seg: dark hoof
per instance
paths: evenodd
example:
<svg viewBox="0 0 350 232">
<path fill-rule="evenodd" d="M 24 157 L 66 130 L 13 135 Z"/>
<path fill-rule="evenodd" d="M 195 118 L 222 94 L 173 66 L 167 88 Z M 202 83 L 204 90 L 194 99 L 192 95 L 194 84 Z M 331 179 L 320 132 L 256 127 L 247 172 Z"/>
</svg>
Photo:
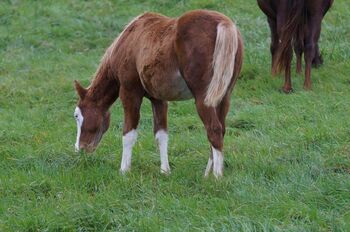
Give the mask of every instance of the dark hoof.
<svg viewBox="0 0 350 232">
<path fill-rule="evenodd" d="M 302 69 L 298 70 L 300 69 L 296 69 L 296 73 L 299 75 L 303 74 L 302 73 Z"/>
<path fill-rule="evenodd" d="M 284 88 L 284 87 L 280 89 L 281 94 L 282 93 L 289 94 L 294 93 L 294 89 L 292 88 Z"/>
<path fill-rule="evenodd" d="M 304 90 L 307 91 L 311 91 L 312 90 L 311 86 L 304 86 Z"/>
<path fill-rule="evenodd" d="M 323 59 L 321 55 L 316 57 L 315 57 L 312 62 L 312 67 L 314 68 L 318 68 L 323 65 Z"/>
</svg>

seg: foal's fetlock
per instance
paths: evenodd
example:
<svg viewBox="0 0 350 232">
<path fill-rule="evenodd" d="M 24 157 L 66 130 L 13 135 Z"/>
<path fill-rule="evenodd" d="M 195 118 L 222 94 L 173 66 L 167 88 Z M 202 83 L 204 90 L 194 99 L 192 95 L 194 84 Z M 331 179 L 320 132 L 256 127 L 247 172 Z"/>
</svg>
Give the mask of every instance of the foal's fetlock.
<svg viewBox="0 0 350 232">
<path fill-rule="evenodd" d="M 121 175 L 125 175 L 130 172 L 131 169 L 129 168 L 121 168 L 120 167 L 119 172 Z"/>
</svg>

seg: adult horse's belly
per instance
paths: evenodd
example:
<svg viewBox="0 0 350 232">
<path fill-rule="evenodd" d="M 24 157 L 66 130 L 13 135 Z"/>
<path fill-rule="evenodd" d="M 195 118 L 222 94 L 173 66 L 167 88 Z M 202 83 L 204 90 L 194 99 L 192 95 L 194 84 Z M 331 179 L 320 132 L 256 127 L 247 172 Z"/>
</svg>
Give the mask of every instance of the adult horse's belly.
<svg viewBox="0 0 350 232">
<path fill-rule="evenodd" d="M 141 81 L 144 88 L 149 95 L 157 99 L 165 100 L 170 101 L 174 101 L 187 100 L 192 98 L 193 96 L 191 92 L 183 78 L 180 73 L 178 69 L 170 72 L 165 73 L 157 72 L 158 70 L 154 72 L 146 70 L 148 69 L 145 66 L 140 74 Z"/>
</svg>

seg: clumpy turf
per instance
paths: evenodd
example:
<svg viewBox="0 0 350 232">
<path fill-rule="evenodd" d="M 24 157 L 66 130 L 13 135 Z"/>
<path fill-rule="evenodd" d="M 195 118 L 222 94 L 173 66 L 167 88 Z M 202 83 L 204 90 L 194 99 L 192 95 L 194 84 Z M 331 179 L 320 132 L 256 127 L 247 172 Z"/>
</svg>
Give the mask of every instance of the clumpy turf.
<svg viewBox="0 0 350 232">
<path fill-rule="evenodd" d="M 177 1 L 173 0 L 151 1 L 28 1 L 0 1 L 0 231 L 203 231 L 350 231 L 350 212 L 350 40 L 350 6 L 347 0 L 337 0 L 323 22 L 320 45 L 325 65 L 312 72 L 313 90 L 308 92 L 302 90 L 303 78 L 293 73 L 294 94 L 286 95 L 278 92 L 283 83 L 282 78 L 271 79 L 270 74 L 269 31 L 264 15 L 259 11 L 255 1 L 238 0 L 234 1 L 204 0 Z M 112 125 L 97 151 L 91 155 L 74 153 L 75 127 L 73 112 L 77 98 L 73 88 L 73 79 L 79 79 L 87 87 L 105 49 L 132 18 L 145 11 L 154 11 L 176 17 L 189 9 L 203 8 L 221 11 L 236 21 L 243 35 L 245 43 L 245 59 L 243 71 L 232 96 L 232 107 L 227 118 L 227 135 L 225 139 L 225 171 L 223 180 L 202 179 L 209 153 L 209 147 L 203 127 L 195 111 L 193 101 L 171 103 L 169 111 L 169 156 L 172 172 L 171 176 L 161 176 L 159 156 L 152 134 L 152 117 L 150 103 L 145 99 L 142 109 L 142 118 L 139 129 L 139 138 L 134 150 L 132 172 L 125 176 L 118 174 L 121 155 L 122 108 L 118 100 L 112 109 Z"/>
</svg>

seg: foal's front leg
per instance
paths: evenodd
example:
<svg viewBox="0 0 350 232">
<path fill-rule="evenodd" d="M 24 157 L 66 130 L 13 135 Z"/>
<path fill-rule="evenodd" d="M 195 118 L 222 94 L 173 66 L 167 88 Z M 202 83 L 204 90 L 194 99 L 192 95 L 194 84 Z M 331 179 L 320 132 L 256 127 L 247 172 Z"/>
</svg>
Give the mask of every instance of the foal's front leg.
<svg viewBox="0 0 350 232">
<path fill-rule="evenodd" d="M 123 140 L 123 148 L 121 166 L 119 171 L 123 174 L 131 169 L 131 165 L 132 149 L 137 139 L 137 127 L 139 122 L 140 116 L 140 108 L 142 101 L 142 96 L 136 92 L 130 91 L 126 90 L 122 88 L 120 90 L 120 98 L 123 105 L 124 111 L 124 117 Z"/>
<path fill-rule="evenodd" d="M 163 101 L 155 99 L 151 99 L 152 104 L 153 116 L 154 130 L 155 138 L 158 143 L 160 153 L 161 167 L 160 171 L 164 174 L 170 174 L 170 169 L 168 159 L 168 154 L 167 150 L 168 144 L 167 120 L 167 115 L 168 105 L 166 101 Z"/>
</svg>

